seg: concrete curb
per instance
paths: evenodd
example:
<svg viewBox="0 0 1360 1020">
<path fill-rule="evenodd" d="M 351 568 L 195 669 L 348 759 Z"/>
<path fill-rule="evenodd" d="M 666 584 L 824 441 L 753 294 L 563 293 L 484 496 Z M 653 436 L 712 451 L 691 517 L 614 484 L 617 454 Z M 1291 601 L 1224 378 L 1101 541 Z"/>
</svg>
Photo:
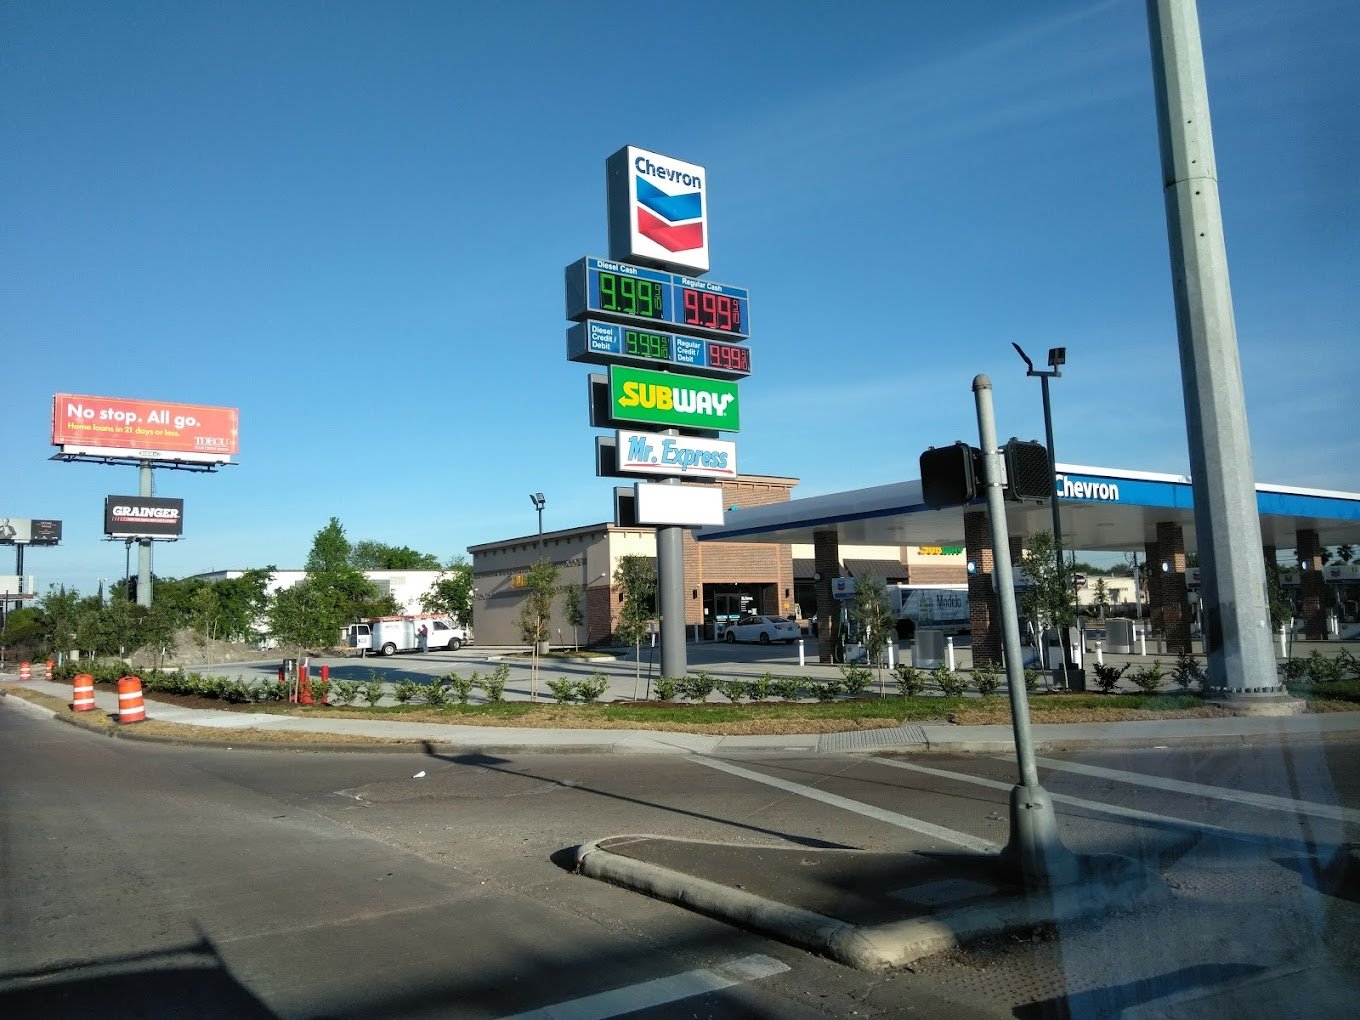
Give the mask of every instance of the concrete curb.
<svg viewBox="0 0 1360 1020">
<path fill-rule="evenodd" d="M 1161 878 L 1130 859 L 1111 854 L 1081 857 L 1086 880 L 1072 885 L 879 925 L 861 926 L 639 860 L 618 855 L 601 846 L 603 842 L 622 839 L 665 839 L 703 846 L 702 842 L 641 834 L 620 834 L 589 842 L 575 849 L 573 872 L 618 885 L 822 955 L 854 969 L 876 971 L 900 967 L 979 938 L 1042 925 L 1068 923 L 1113 910 L 1126 910 L 1170 895 Z"/>
</svg>

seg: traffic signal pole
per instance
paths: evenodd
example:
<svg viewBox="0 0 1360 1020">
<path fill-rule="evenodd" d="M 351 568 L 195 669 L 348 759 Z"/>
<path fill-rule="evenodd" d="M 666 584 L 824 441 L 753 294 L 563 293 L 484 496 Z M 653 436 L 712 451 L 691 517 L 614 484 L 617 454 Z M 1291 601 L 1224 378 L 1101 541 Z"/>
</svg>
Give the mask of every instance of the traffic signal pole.
<svg viewBox="0 0 1360 1020">
<path fill-rule="evenodd" d="M 1006 519 L 1000 454 L 996 437 L 991 381 L 981 373 L 973 381 L 994 567 L 994 576 L 1002 625 L 1002 639 L 1020 781 L 1010 794 L 1010 839 L 1002 855 L 1013 862 L 1027 886 L 1065 885 L 1078 879 L 1078 860 L 1062 843 L 1057 830 L 1054 806 L 1038 780 L 1024 679 L 1024 669 Z"/>
</svg>

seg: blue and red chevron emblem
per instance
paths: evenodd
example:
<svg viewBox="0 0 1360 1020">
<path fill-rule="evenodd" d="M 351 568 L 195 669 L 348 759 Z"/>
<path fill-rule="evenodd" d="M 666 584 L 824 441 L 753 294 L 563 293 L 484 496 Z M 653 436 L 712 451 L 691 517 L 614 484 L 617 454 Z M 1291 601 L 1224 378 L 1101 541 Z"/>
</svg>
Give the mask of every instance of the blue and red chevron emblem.
<svg viewBox="0 0 1360 1020">
<path fill-rule="evenodd" d="M 637 212 L 637 230 L 641 234 L 669 251 L 676 252 L 702 248 L 704 244 L 704 226 L 702 216 L 702 194 L 698 191 L 675 195 L 665 193 L 641 176 L 636 176 Z"/>
</svg>

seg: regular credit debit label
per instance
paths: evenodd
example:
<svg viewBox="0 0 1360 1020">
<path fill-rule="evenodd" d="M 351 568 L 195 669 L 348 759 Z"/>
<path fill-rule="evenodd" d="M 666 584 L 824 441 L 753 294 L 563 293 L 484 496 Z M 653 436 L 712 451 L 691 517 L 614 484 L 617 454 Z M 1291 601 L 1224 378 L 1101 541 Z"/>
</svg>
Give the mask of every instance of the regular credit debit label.
<svg viewBox="0 0 1360 1020">
<path fill-rule="evenodd" d="M 728 441 L 682 436 L 674 436 L 627 430 L 616 430 L 618 468 L 631 473 L 722 478 L 735 477 L 737 473 L 736 444 Z"/>
</svg>

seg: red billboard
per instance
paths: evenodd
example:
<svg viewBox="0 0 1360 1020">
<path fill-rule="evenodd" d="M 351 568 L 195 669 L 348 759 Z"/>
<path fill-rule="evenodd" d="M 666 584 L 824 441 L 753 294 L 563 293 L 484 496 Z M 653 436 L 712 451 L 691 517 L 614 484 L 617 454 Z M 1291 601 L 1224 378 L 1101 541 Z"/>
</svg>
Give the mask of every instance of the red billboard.
<svg viewBox="0 0 1360 1020">
<path fill-rule="evenodd" d="M 226 461 L 238 453 L 238 409 L 118 398 L 57 394 L 54 398 L 52 442 L 66 453 L 118 453 L 149 458 L 206 461 Z"/>
</svg>

